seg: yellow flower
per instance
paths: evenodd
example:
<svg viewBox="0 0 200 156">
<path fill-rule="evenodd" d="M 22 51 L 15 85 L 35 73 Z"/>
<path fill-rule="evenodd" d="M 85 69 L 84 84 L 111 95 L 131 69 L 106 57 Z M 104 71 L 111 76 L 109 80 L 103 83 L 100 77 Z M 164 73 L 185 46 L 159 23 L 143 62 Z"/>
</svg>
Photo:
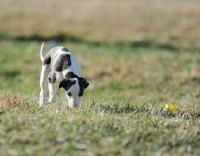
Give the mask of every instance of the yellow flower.
<svg viewBox="0 0 200 156">
<path fill-rule="evenodd" d="M 177 110 L 177 105 L 172 103 L 168 103 L 167 105 L 166 103 L 164 110 L 167 111 L 172 111 Z"/>
</svg>

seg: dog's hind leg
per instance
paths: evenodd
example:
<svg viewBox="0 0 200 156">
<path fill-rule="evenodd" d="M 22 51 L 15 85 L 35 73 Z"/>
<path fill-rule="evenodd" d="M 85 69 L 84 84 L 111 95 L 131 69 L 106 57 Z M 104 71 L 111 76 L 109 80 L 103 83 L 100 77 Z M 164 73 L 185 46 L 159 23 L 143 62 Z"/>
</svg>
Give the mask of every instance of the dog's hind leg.
<svg viewBox="0 0 200 156">
<path fill-rule="evenodd" d="M 41 87 L 40 95 L 40 99 L 39 104 L 40 106 L 44 106 L 46 102 L 46 85 L 47 77 L 50 71 L 50 65 L 43 65 L 42 68 L 40 78 L 40 89 Z"/>
<path fill-rule="evenodd" d="M 57 100 L 56 92 L 55 89 L 56 75 L 54 71 L 51 71 L 48 76 L 48 81 L 49 95 L 49 102 L 56 102 Z"/>
</svg>

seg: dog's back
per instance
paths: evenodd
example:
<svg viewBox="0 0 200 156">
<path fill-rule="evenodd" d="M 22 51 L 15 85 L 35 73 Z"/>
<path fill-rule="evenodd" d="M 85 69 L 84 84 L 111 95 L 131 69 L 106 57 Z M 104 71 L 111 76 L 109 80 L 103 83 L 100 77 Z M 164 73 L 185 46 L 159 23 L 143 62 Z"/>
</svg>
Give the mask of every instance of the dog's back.
<svg viewBox="0 0 200 156">
<path fill-rule="evenodd" d="M 52 71 L 53 70 L 55 72 L 63 72 L 63 77 L 65 77 L 65 74 L 68 72 L 73 71 L 76 75 L 81 76 L 81 70 L 78 62 L 76 58 L 67 48 L 60 46 L 55 47 L 49 50 L 49 51 L 44 57 L 43 52 L 44 45 L 42 45 L 40 53 L 41 59 L 43 63 L 43 65 L 50 65 Z"/>
</svg>

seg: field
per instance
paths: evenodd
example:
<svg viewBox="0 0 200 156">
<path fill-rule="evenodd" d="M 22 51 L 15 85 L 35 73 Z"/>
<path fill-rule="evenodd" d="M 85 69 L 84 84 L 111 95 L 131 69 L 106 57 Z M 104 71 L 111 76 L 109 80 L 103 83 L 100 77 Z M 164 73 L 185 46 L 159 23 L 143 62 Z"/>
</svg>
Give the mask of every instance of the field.
<svg viewBox="0 0 200 156">
<path fill-rule="evenodd" d="M 146 0 L 142 1 L 128 0 L 121 1 L 117 0 L 103 0 L 95 1 L 89 0 L 75 1 L 54 0 L 50 2 L 46 0 L 41 1 L 11 0 L 0 0 L 0 61 L 1 65 L 0 72 L 0 155 L 75 155 L 99 156 L 110 155 L 167 155 L 200 155 L 200 59 L 199 54 L 200 44 L 200 2 L 196 0 L 171 0 L 167 1 L 154 0 L 150 1 Z M 88 79 L 90 86 L 85 90 L 81 106 L 76 109 L 69 109 L 63 90 L 58 91 L 59 102 L 40 107 L 38 105 L 40 88 L 39 87 L 39 79 L 41 67 L 41 62 L 39 56 L 40 47 L 43 40 L 45 44 L 45 52 L 56 45 L 63 45 L 76 55 L 82 70 L 82 75 Z M 176 104 L 177 108 L 173 110 L 166 109 L 165 105 L 170 103 Z"/>
</svg>

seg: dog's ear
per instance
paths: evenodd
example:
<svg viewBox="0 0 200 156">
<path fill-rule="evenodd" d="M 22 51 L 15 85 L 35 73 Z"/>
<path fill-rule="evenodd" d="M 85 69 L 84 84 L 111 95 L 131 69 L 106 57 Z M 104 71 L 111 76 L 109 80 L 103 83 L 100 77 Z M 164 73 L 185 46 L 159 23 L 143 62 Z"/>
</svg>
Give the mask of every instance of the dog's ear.
<svg viewBox="0 0 200 156">
<path fill-rule="evenodd" d="M 64 79 L 64 80 L 60 82 L 58 91 L 61 87 L 62 88 L 66 89 L 69 84 L 70 86 L 70 82 L 72 82 L 68 79 Z"/>
<path fill-rule="evenodd" d="M 69 79 L 65 79 L 61 81 L 59 85 L 59 89 L 58 90 L 61 88 L 65 88 L 63 89 L 68 90 L 72 85 L 76 83 L 76 81 L 74 80 Z"/>
<path fill-rule="evenodd" d="M 87 78 L 80 77 L 79 79 L 84 88 L 84 89 L 88 87 L 89 85 L 89 84 L 86 79 Z"/>
</svg>

